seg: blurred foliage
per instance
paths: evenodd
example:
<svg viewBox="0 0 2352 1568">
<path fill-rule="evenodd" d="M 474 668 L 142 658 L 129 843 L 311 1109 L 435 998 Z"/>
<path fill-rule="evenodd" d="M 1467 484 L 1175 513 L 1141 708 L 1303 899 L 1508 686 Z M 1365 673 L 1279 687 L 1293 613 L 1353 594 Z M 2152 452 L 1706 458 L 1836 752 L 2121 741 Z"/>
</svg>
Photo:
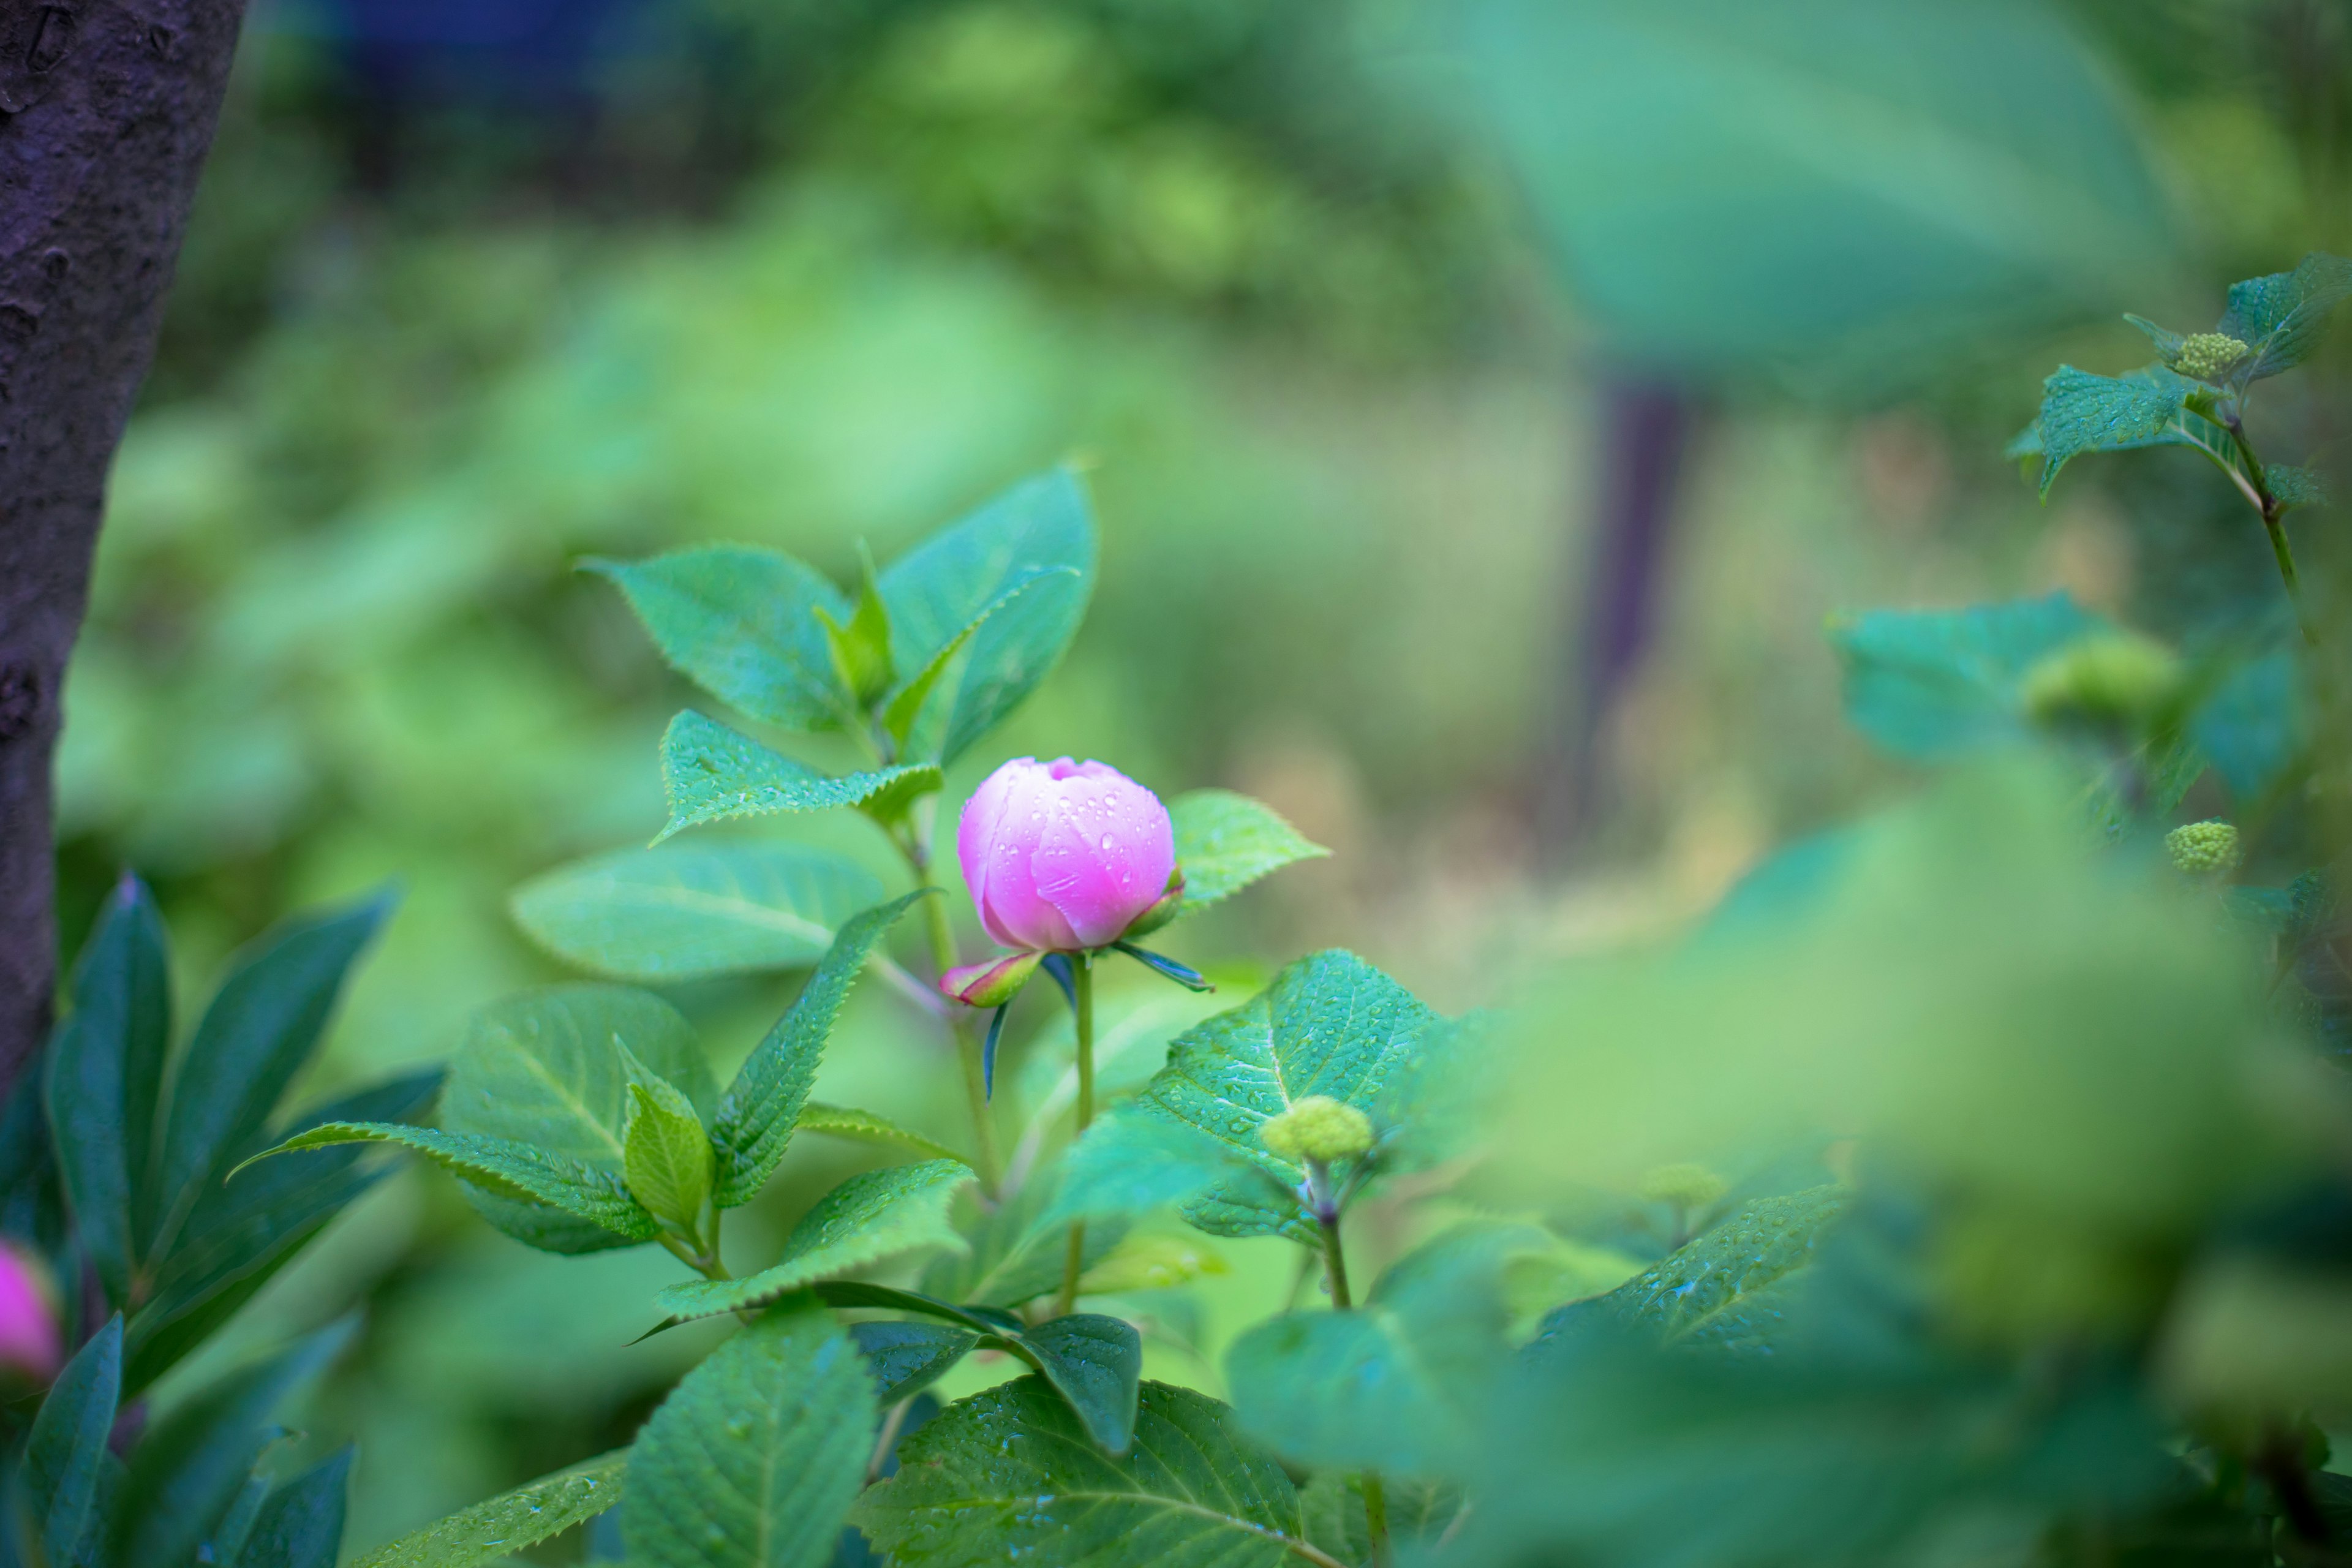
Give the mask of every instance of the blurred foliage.
<svg viewBox="0 0 2352 1568">
<path fill-rule="evenodd" d="M 2352 24 L 2331 0 L 2090 0 L 1969 8 L 1974 38 L 2074 28 L 2028 89 L 1983 53 L 1911 46 L 1877 7 L 1560 7 L 1536 19 L 1579 46 L 1564 61 L 1488 35 L 1486 66 L 1420 53 L 1433 29 L 1403 5 L 1271 7 L 1228 0 L 899 0 L 860 5 L 715 0 L 628 11 L 562 90 L 373 73 L 337 6 L 288 3 L 257 17 L 200 201 L 154 379 L 119 466 L 58 781 L 67 930 L 81 931 L 122 865 L 150 872 L 173 922 L 176 989 L 202 996 L 231 949 L 290 908 L 398 878 L 404 902 L 338 1022 L 324 1075 L 340 1084 L 446 1054 L 477 1004 L 556 973 L 504 913 L 510 889 L 573 857 L 642 844 L 661 824 L 655 741 L 685 693 L 577 559 L 728 538 L 788 549 L 850 582 L 860 538 L 882 559 L 1019 476 L 1073 455 L 1091 464 L 1105 533 L 1097 605 L 1069 663 L 1004 734 L 1002 752 L 1102 754 L 1158 788 L 1226 782 L 1264 794 L 1338 858 L 1187 936 L 1197 962 L 1280 915 L 1284 952 L 1345 939 L 1451 1003 L 1528 957 L 1686 916 L 1776 837 L 1846 815 L 1895 774 L 1843 738 L 1821 616 L 1853 604 L 1977 601 L 2056 588 L 2199 651 L 2276 636 L 2275 579 L 2230 491 L 2189 452 L 2079 464 L 2046 513 L 1991 455 L 2028 416 L 2051 346 L 2102 373 L 2146 357 L 2111 308 L 2197 323 L 2222 303 L 2190 279 L 2257 274 L 2316 246 L 2352 249 Z M 615 1353 L 674 1267 L 656 1255 L 554 1261 L 484 1235 L 446 1192 L 403 1176 L 255 1303 L 234 1334 L 311 1327 L 371 1292 L 374 1313 L 320 1424 L 362 1434 L 352 1539 L 358 1544 L 623 1440 L 699 1347 L 673 1335 Z M 1521 813 L 1589 470 L 1585 375 L 1633 336 L 1777 365 L 1814 346 L 1884 373 L 1852 315 L 1958 300 L 2019 267 L 2053 286 L 1932 375 L 1874 376 L 1872 411 L 1825 413 L 1732 377 L 1691 475 L 1665 637 L 1612 739 L 1627 811 L 1601 833 L 1599 876 L 1556 893 L 1530 887 Z M 1152 1376 L 1217 1388 L 1223 1342 L 1280 1302 L 1291 1268 L 1278 1243 L 1252 1243 L 1146 1353 Z M 1486 144 L 1413 94 L 1478 94 L 1478 68 L 1513 85 L 1484 104 L 1554 135 L 1605 104 L 1670 118 L 1646 141 L 1612 117 L 1591 141 L 1618 156 L 1572 166 Z M 856 1005 L 818 1093 L 858 1104 L 876 1082 L 948 1103 L 948 1069 Z M 2329 468 L 2344 420 L 2339 344 L 2254 414 L 2269 452 Z M 2038 250 L 1997 194 L 2022 144 L 2058 164 L 2043 200 L 2105 215 L 2119 242 Z M 1108 1077 L 1142 1083 L 1191 1004 L 1144 992 L 1106 997 Z M 789 998 L 773 980 L 674 986 L 726 1066 Z M 1662 33 L 1632 58 L 1597 30 L 1674 21 L 1763 33 L 1733 92 Z M 1009 1078 L 1036 1136 L 1070 1094 L 1065 1024 L 1046 1024 Z M 1611 1200 L 1579 1235 L 1640 1261 L 1664 1251 L 1676 1222 Z M 1950 1265 L 2066 1255 L 2064 1215 L 1991 1228 Z M 1858 244 L 1911 292 L 1861 298 L 1807 259 L 1827 236 Z M 1860 1002 L 1822 1043 L 1873 1107 L 1877 1019 Z M 1923 180 L 1873 116 L 1916 112 L 1961 151 Z M 866 1162 L 836 1149 L 797 1152 L 779 1184 L 799 1204 Z M 881 841 L 848 821 L 793 831 L 887 869 Z M 2321 511 L 2302 528 L 2317 593 L 2346 573 Z M 1826 136 L 1872 156 L 1831 179 L 1796 155 Z M 2254 1294 L 2222 1278 L 2206 1296 L 2225 1318 Z M 2105 908 L 2064 878 L 2053 910 Z M 958 799 L 998 752 L 950 776 Z M 2123 296 L 2143 261 L 2158 295 Z"/>
</svg>

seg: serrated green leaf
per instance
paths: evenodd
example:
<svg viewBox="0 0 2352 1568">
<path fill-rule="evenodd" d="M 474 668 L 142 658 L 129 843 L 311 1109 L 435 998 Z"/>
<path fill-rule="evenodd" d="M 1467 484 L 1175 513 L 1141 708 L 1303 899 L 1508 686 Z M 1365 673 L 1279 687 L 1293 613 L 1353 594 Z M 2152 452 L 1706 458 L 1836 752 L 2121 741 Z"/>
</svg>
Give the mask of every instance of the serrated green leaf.
<svg viewBox="0 0 2352 1568">
<path fill-rule="evenodd" d="M 157 1172 L 154 1231 L 140 1251 L 150 1263 L 167 1258 L 192 1210 L 231 1168 L 253 1150 L 278 1099 L 315 1050 L 351 964 L 390 911 L 387 900 L 374 899 L 327 914 L 288 922 L 243 952 L 207 1007 L 180 1060 L 163 1124 L 163 1139 Z"/>
<path fill-rule="evenodd" d="M 1039 1568 L 1141 1568 L 1174 1563 L 1216 1564 L 1218 1568 L 1273 1568 L 1306 1545 L 1297 1493 L 1278 1465 L 1239 1433 L 1225 1408 L 1202 1394 L 1157 1383 L 1141 1384 L 1134 1444 L 1126 1458 L 1108 1458 L 1088 1441 L 1074 1413 L 1040 1378 L 1028 1376 L 958 1403 L 901 1442 L 899 1474 L 860 1497 L 851 1518 L 891 1561 L 904 1568 L 984 1568 L 1014 1560 Z"/>
<path fill-rule="evenodd" d="M 935 890 L 919 889 L 857 914 L 845 922 L 791 1007 L 745 1060 L 709 1121 L 719 1163 L 713 1200 L 719 1208 L 738 1206 L 753 1197 L 773 1172 L 805 1107 L 808 1092 L 840 1008 L 875 946 L 908 908 Z"/>
<path fill-rule="evenodd" d="M 920 1292 L 865 1281 L 826 1281 L 812 1287 L 812 1293 L 827 1306 L 847 1309 L 876 1309 L 906 1311 L 970 1327 L 977 1331 L 1017 1337 L 1026 1327 L 1018 1314 L 982 1304 L 960 1305 Z"/>
<path fill-rule="evenodd" d="M 1667 1340 L 1747 1349 L 1768 1345 L 1780 1321 L 1782 1301 L 1775 1288 L 1812 1261 L 1818 1243 L 1850 1204 L 1851 1191 L 1832 1185 L 1749 1202 L 1727 1219 L 1600 1300 L 1623 1320 L 1654 1328 Z"/>
<path fill-rule="evenodd" d="M 1832 619 L 1827 636 L 1844 670 L 1844 700 L 1848 721 L 1875 743 L 1900 756 L 1924 761 L 1939 760 L 2018 741 L 2026 735 L 2018 692 L 2025 673 L 2051 653 L 2106 626 L 2063 595 L 1950 611 L 1876 611 Z"/>
<path fill-rule="evenodd" d="M 179 1402 L 143 1437 L 131 1455 L 114 1522 L 114 1560 L 121 1564 L 176 1564 L 187 1563 L 239 1490 L 268 1437 L 265 1423 L 276 1407 L 334 1358 L 352 1337 L 356 1321 L 345 1319 L 267 1360 L 226 1375 Z"/>
<path fill-rule="evenodd" d="M 992 617 L 1037 584 L 1054 578 L 1080 576 L 1076 568 L 1043 568 L 1011 583 L 997 597 L 982 606 L 973 617 L 931 653 L 921 668 L 909 674 L 890 695 L 882 710 L 885 728 L 902 750 L 909 746 L 914 728 L 928 700 L 956 656 Z"/>
<path fill-rule="evenodd" d="M 633 1058 L 639 1068 L 677 1088 L 698 1113 L 709 1114 L 719 1096 L 700 1044 L 684 1017 L 658 996 L 623 985 L 579 984 L 546 988 L 503 999 L 476 1012 L 457 1053 L 440 1117 L 446 1131 L 528 1147 L 556 1158 L 558 1172 L 581 1178 L 592 1192 L 616 1194 L 623 1199 L 618 1227 L 597 1219 L 606 1201 L 583 1193 L 582 1202 L 557 1204 L 569 1220 L 514 1206 L 518 1193 L 467 1186 L 468 1199 L 493 1225 L 528 1244 L 566 1253 L 653 1237 L 644 1227 L 652 1217 L 626 1194 L 624 1137 Z M 593 1221 L 597 1228 L 583 1231 L 582 1219 Z"/>
<path fill-rule="evenodd" d="M 356 1450 L 348 1445 L 330 1458 L 271 1491 L 258 1510 L 236 1556 L 235 1568 L 335 1568 L 344 1525 L 349 1472 Z"/>
<path fill-rule="evenodd" d="M 46 1108 L 77 1238 L 116 1308 L 128 1304 L 139 1256 L 133 1238 L 146 1233 L 138 1211 L 153 1157 L 158 1100 L 169 1044 L 170 1009 L 167 940 L 159 910 L 142 882 L 126 875 L 109 900 L 77 961 L 68 989 L 71 1010 L 58 1025 L 49 1046 L 44 1080 Z"/>
<path fill-rule="evenodd" d="M 630 1192 L 655 1215 L 689 1232 L 697 1226 L 712 1185 L 714 1161 L 710 1141 L 692 1106 L 677 1089 L 663 1081 L 638 1078 L 629 1084 L 631 1104 L 625 1132 L 625 1175 Z"/>
<path fill-rule="evenodd" d="M 328 1122 L 290 1138 L 255 1159 L 350 1143 L 367 1142 L 392 1144 L 423 1153 L 446 1169 L 497 1196 L 511 1201 L 530 1200 L 562 1211 L 631 1241 L 651 1241 L 661 1234 L 659 1223 L 629 1192 L 622 1176 L 525 1143 L 474 1134 L 387 1123 Z"/>
<path fill-rule="evenodd" d="M 123 1338 L 121 1319 L 117 1315 L 80 1349 L 51 1385 L 35 1417 L 21 1462 L 21 1482 L 26 1528 L 34 1533 L 48 1563 L 71 1564 L 91 1529 L 100 1477 L 107 1459 L 121 1388 Z"/>
<path fill-rule="evenodd" d="M 724 973 L 803 966 L 816 961 L 849 916 L 880 900 L 885 891 L 878 879 L 847 857 L 803 845 L 730 845 L 624 851 L 579 860 L 517 888 L 509 903 L 516 922 L 536 942 L 561 960 L 609 977 L 637 982 L 671 982 Z"/>
<path fill-rule="evenodd" d="M 896 1321 L 873 1321 L 853 1324 L 848 1331 L 875 1374 L 878 1401 L 885 1408 L 921 1390 L 947 1373 L 975 1347 L 981 1335 L 970 1329 L 955 1325 Z"/>
<path fill-rule="evenodd" d="M 540 1479 L 458 1512 L 359 1558 L 352 1568 L 478 1568 L 556 1535 L 613 1508 L 623 1497 L 630 1452 L 623 1448 Z"/>
<path fill-rule="evenodd" d="M 366 1161 L 364 1148 L 354 1147 L 251 1168 L 202 1197 L 186 1224 L 182 1243 L 153 1274 L 148 1298 L 128 1322 L 124 1387 L 132 1394 L 145 1387 L 227 1318 L 329 1221 L 383 1177 L 383 1166 Z M 281 1139 L 329 1121 L 412 1121 L 437 1099 L 443 1074 L 431 1069 L 361 1090 L 292 1119 L 274 1135 Z"/>
<path fill-rule="evenodd" d="M 2228 309 L 2217 331 L 2248 344 L 2252 352 L 2231 379 L 2238 386 L 2284 372 L 2302 363 L 2315 345 L 2329 312 L 2352 293 L 2352 261 L 2325 253 L 2308 255 L 2294 271 L 2243 280 L 2230 289 Z"/>
<path fill-rule="evenodd" d="M 875 1388 L 865 1362 L 825 1310 L 806 1298 L 769 1310 L 691 1372 L 647 1422 L 635 1445 L 621 1515 L 622 1532 L 633 1568 L 815 1568 L 831 1561 L 845 1513 L 861 1486 L 878 1415 Z"/>
<path fill-rule="evenodd" d="M 962 1161 L 962 1155 L 933 1140 L 870 1111 L 811 1102 L 804 1105 L 794 1124 L 795 1131 L 813 1131 L 860 1142 L 900 1147 L 933 1159 Z"/>
<path fill-rule="evenodd" d="M 2075 457 L 2091 452 L 2116 451 L 2172 443 L 2178 436 L 2173 425 L 2197 384 L 2161 366 L 2153 366 L 2119 377 L 2105 377 L 2063 365 L 2044 383 L 2044 397 L 2037 421 L 2044 462 L 2039 488 L 2045 498 L 2060 471 Z"/>
<path fill-rule="evenodd" d="M 1305 839 L 1284 819 L 1261 803 L 1234 792 L 1212 789 L 1190 792 L 1169 802 L 1178 865 L 1184 878 L 1182 909 L 1186 913 L 1212 906 L 1282 867 L 1306 859 L 1327 857 L 1329 851 Z"/>
<path fill-rule="evenodd" d="M 867 805 L 881 797 L 896 802 L 940 787 L 940 770 L 929 763 L 903 764 L 835 777 L 823 774 L 695 711 L 684 710 L 674 718 L 661 742 L 662 770 L 670 818 L 653 842 L 656 845 L 688 827 L 734 818 L 817 811 Z"/>
<path fill-rule="evenodd" d="M 687 1281 L 663 1289 L 656 1303 L 671 1320 L 680 1321 L 761 1306 L 779 1300 L 828 1276 L 925 1247 L 961 1247 L 966 1244 L 950 1221 L 949 1207 L 957 1192 L 975 1179 L 971 1168 L 959 1160 L 942 1160 L 859 1173 L 838 1185 L 814 1205 L 794 1227 L 776 1265 L 739 1279 Z"/>
<path fill-rule="evenodd" d="M 1074 473 L 1060 468 L 1016 486 L 973 514 L 929 538 L 882 573 L 878 587 L 890 610 L 896 669 L 916 676 L 975 623 L 982 622 L 938 675 L 908 733 L 904 754 L 950 763 L 1020 703 L 1058 662 L 1083 618 L 1095 572 L 1095 530 L 1086 493 Z M 1011 588 L 1024 584 L 1024 591 L 1003 605 Z"/>
<path fill-rule="evenodd" d="M 1421 1033 L 1437 1016 L 1389 977 L 1351 953 L 1333 950 L 1289 964 L 1259 996 L 1185 1032 L 1171 1044 L 1168 1062 L 1134 1101 L 1134 1115 L 1164 1118 L 1210 1136 L 1237 1162 L 1276 1178 L 1271 1186 L 1258 1175 L 1223 1182 L 1184 1205 L 1187 1220 L 1215 1236 L 1312 1235 L 1311 1223 L 1297 1203 L 1278 1195 L 1304 1181 L 1304 1169 L 1272 1154 L 1258 1141 L 1258 1128 L 1301 1096 L 1324 1095 L 1369 1111 L 1381 1107 L 1390 1078 L 1410 1068 Z"/>
<path fill-rule="evenodd" d="M 845 618 L 850 606 L 837 587 L 815 570 L 781 552 L 741 546 L 718 546 L 677 552 L 632 564 L 593 560 L 583 564 L 616 583 L 670 665 L 750 716 L 790 730 L 820 730 L 838 722 L 847 705 L 817 611 Z"/>
<path fill-rule="evenodd" d="M 1355 1310 L 1288 1311 L 1248 1331 L 1227 1352 L 1226 1369 L 1239 1422 L 1255 1436 L 1293 1462 L 1430 1477 L 1463 1474 L 1486 1405 L 1508 1357 L 1505 1276 L 1513 1258 L 1546 1250 L 1551 1238 L 1535 1226 L 1476 1223 L 1449 1232 L 1398 1261 Z"/>
</svg>

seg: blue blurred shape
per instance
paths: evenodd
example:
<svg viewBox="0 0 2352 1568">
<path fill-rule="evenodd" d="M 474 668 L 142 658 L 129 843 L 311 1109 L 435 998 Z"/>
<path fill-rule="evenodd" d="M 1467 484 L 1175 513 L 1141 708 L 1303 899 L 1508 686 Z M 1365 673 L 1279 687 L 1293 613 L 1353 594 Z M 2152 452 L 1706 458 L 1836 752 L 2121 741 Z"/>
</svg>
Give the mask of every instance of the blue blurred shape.
<svg viewBox="0 0 2352 1568">
<path fill-rule="evenodd" d="M 637 37 L 659 7 L 659 0 L 288 0 L 265 14 L 269 30 L 319 38 L 333 46 L 360 79 L 375 93 L 401 100 L 483 99 L 504 103 L 566 100 L 592 92 L 602 64 Z"/>
</svg>

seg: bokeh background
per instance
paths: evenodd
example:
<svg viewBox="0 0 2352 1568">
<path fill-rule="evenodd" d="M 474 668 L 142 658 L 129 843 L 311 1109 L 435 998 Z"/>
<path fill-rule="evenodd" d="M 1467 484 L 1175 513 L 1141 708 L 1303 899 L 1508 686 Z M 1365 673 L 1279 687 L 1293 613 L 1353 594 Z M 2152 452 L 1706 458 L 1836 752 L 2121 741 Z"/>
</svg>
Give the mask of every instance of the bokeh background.
<svg viewBox="0 0 2352 1568">
<path fill-rule="evenodd" d="M 581 559 L 725 538 L 783 546 L 844 578 L 1051 462 L 1086 467 L 1104 531 L 1100 589 L 1072 658 L 947 797 L 1008 754 L 1099 755 L 1164 791 L 1221 784 L 1263 796 L 1333 852 L 1186 931 L 1181 952 L 1235 984 L 1312 946 L 1351 945 L 1446 1008 L 1490 999 L 1532 960 L 1670 928 L 1705 908 L 1762 852 L 1904 787 L 1842 724 L 1822 617 L 1845 606 L 1962 603 L 2058 589 L 2189 643 L 2274 612 L 2270 563 L 2238 501 L 2191 452 L 2075 468 L 2046 508 L 2000 455 L 2059 359 L 2112 373 L 2147 357 L 2121 310 L 2201 329 L 2228 282 L 2352 240 L 2352 6 L 2342 0 L 264 0 L 250 23 L 150 385 L 119 460 L 60 763 L 61 907 L 70 945 L 121 867 L 155 882 L 191 1003 L 236 947 L 290 910 L 395 881 L 402 910 L 350 994 L 319 1087 L 445 1056 L 475 1005 L 562 973 L 508 920 L 511 887 L 562 859 L 647 839 L 662 818 L 654 742 L 687 693 Z M 361 1436 L 354 1546 L 623 1439 L 698 1347 L 684 1335 L 625 1351 L 667 1257 L 545 1258 L 490 1234 L 435 1179 L 392 1182 L 248 1310 L 245 1342 L 372 1300 L 362 1347 L 328 1387 L 313 1424 Z M 819 1092 L 954 1133 L 951 1072 L 884 996 L 856 1007 Z M 2339 469 L 2345 355 L 2333 350 L 2260 407 L 2265 451 Z M 789 980 L 680 989 L 724 1069 L 791 995 Z M 1108 997 L 1131 1080 L 1192 1012 L 1139 983 Z M 1215 1321 L 1169 1325 L 1151 1371 L 1215 1386 Z M 1288 1267 L 1230 1250 L 1234 1326 L 1280 1298 Z M 860 1157 L 796 1146 L 771 1227 Z M 854 820 L 763 829 L 889 863 Z M 2341 560 L 2326 511 L 2303 527 L 2306 569 L 2326 594 Z M 1051 1093 L 1051 1041 L 1034 1043 L 1013 1118 Z"/>
</svg>

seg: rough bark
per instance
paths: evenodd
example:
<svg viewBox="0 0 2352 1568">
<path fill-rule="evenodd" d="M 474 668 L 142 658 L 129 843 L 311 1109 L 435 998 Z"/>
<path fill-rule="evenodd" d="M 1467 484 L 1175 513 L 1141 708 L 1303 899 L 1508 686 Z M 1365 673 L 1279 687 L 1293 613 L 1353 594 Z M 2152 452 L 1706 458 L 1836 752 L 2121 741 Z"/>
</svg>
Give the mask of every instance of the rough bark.
<svg viewBox="0 0 2352 1568">
<path fill-rule="evenodd" d="M 153 351 L 163 304 L 202 164 L 217 120 L 244 8 L 243 0 L 0 0 L 0 1083 L 37 1050 L 48 1026 L 58 956 L 53 905 L 52 755 L 61 722 L 61 679 L 84 610 L 108 468 Z"/>
</svg>

